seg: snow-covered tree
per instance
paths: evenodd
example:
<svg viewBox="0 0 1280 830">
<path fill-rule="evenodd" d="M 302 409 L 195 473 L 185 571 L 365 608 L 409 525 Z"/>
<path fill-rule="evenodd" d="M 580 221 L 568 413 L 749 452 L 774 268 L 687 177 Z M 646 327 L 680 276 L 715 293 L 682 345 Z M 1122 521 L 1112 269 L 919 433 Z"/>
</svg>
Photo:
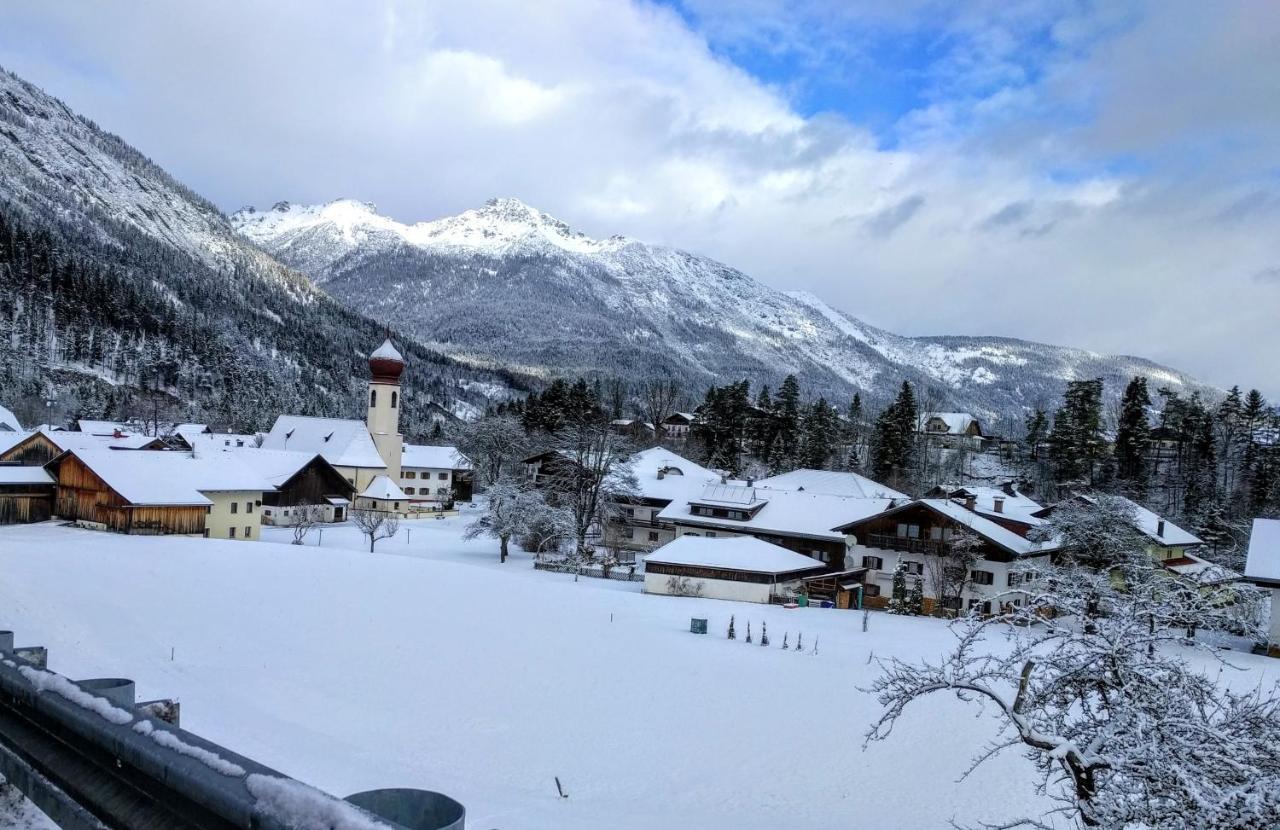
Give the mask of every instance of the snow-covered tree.
<svg viewBox="0 0 1280 830">
<path fill-rule="evenodd" d="M 374 552 L 376 542 L 380 540 L 393 537 L 398 533 L 399 519 L 394 513 L 366 508 L 352 508 L 349 513 L 351 521 L 369 541 L 369 552 Z"/>
<path fill-rule="evenodd" d="M 998 715 L 1001 734 L 976 753 L 974 766 L 1007 749 L 1020 749 L 1044 776 L 1044 790 L 1059 803 L 1049 815 L 1013 817 L 1000 827 L 1050 828 L 1055 815 L 1067 816 L 1076 826 L 1123 830 L 1170 830 L 1193 827 L 1268 829 L 1280 823 L 1280 716 L 1274 691 L 1232 691 L 1183 657 L 1187 624 L 1217 626 L 1238 613 L 1231 604 L 1241 588 L 1215 589 L 1184 585 L 1153 562 L 1134 559 L 1125 565 L 1125 584 L 1118 588 L 1109 573 L 1076 566 L 1042 568 L 1028 575 L 1026 604 L 985 620 L 972 615 L 953 624 L 960 642 L 940 663 L 911 664 L 891 659 L 872 689 L 885 710 L 866 735 L 869 741 L 885 739 L 912 702 L 943 691 Z M 1190 641 L 1209 662 L 1221 660 L 1217 649 Z"/>
<path fill-rule="evenodd" d="M 982 541 L 977 535 L 967 531 L 959 531 L 933 555 L 927 557 L 924 566 L 935 596 L 933 615 L 941 617 L 953 616 L 963 611 L 963 596 L 970 583 L 974 565 L 979 561 Z"/>
<path fill-rule="evenodd" d="M 526 485 L 509 472 L 503 472 L 487 491 L 484 514 L 469 525 L 464 533 L 464 538 L 471 539 L 483 536 L 497 538 L 500 543 L 500 562 L 505 562 L 509 554 L 509 543 L 512 538 L 524 537 L 536 528 L 550 524 L 564 527 L 566 523 L 563 513 L 547 504 L 542 492 Z"/>
<path fill-rule="evenodd" d="M 530 448 L 529 437 L 519 419 L 510 415 L 491 415 L 469 423 L 464 422 L 455 427 L 452 437 L 458 448 L 474 465 L 477 484 L 486 488 L 492 486 L 505 475 L 515 478 L 519 472 L 517 468 L 521 460 L 527 456 Z"/>
<path fill-rule="evenodd" d="M 900 561 L 895 568 L 892 579 L 892 592 L 890 601 L 887 609 L 889 613 L 902 615 L 908 613 L 907 600 L 906 563 Z"/>
<path fill-rule="evenodd" d="M 553 446 L 561 457 L 547 478 L 548 501 L 564 510 L 572 520 L 574 537 L 578 552 L 588 555 L 587 537 L 598 531 L 612 518 L 620 503 L 635 493 L 638 486 L 629 457 L 631 453 L 627 440 L 611 431 L 608 422 L 602 420 L 568 426 L 557 433 Z"/>
<path fill-rule="evenodd" d="M 908 613 L 912 615 L 921 615 L 923 612 L 923 601 L 924 597 L 923 580 L 921 576 L 917 575 L 913 580 L 907 595 L 907 605 Z"/>
</svg>

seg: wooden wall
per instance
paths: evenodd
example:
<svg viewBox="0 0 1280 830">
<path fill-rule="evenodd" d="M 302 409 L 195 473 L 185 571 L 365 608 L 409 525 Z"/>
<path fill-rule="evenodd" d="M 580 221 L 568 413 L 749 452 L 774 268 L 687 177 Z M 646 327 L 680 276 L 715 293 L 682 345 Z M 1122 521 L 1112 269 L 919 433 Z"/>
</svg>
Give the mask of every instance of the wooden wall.
<svg viewBox="0 0 1280 830">
<path fill-rule="evenodd" d="M 113 490 L 75 456 L 68 456 L 59 463 L 56 470 L 57 490 L 54 513 L 65 519 L 98 523 L 118 532 L 137 534 L 199 534 L 204 532 L 207 506 L 169 506 L 133 505 Z"/>
<path fill-rule="evenodd" d="M 339 472 L 326 462 L 320 459 L 313 459 L 310 463 L 285 483 L 275 492 L 263 493 L 263 504 L 282 507 L 291 507 L 301 505 L 324 504 L 326 497 L 334 496 L 353 500 L 356 490 Z"/>
<path fill-rule="evenodd" d="M 48 520 L 51 516 L 53 499 L 52 494 L 20 494 L 0 493 L 0 525 L 39 522 Z"/>
<path fill-rule="evenodd" d="M 30 436 L 0 455 L 0 461 L 17 462 L 25 466 L 42 466 L 63 452 L 43 434 L 38 432 Z"/>
</svg>

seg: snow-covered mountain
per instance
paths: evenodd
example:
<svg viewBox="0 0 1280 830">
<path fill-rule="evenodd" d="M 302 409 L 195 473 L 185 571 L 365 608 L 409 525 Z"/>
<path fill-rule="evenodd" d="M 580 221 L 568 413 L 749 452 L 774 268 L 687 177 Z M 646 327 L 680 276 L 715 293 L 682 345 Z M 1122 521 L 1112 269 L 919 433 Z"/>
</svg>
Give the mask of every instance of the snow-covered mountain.
<svg viewBox="0 0 1280 830">
<path fill-rule="evenodd" d="M 233 231 L 228 218 L 121 139 L 80 116 L 51 95 L 0 68 L 0 397 L 39 396 L 42 381 L 58 387 L 69 409 L 95 417 L 121 414 L 94 409 L 122 405 L 117 389 L 158 382 L 196 407 L 189 415 L 262 429 L 281 411 L 336 415 L 361 413 L 367 367 L 362 353 L 382 340 L 384 326 L 336 302 L 301 273 L 283 265 Z M 510 378 L 466 367 L 408 341 L 407 395 L 457 411 L 473 411 L 489 400 L 474 388 L 505 390 Z"/>
<path fill-rule="evenodd" d="M 594 240 L 516 199 L 498 199 L 454 217 L 408 225 L 380 215 L 370 203 L 342 199 L 322 205 L 302 206 L 281 202 L 268 210 L 242 209 L 230 218 L 238 232 L 357 310 L 389 320 L 442 352 L 480 365 L 515 364 L 526 370 L 565 373 L 595 372 L 640 377 L 672 373 L 693 386 L 747 377 L 774 384 L 792 372 L 809 388 L 844 398 L 855 389 L 881 401 L 904 380 L 941 391 L 949 406 L 967 407 L 991 416 L 1017 412 L 1027 406 L 1054 404 L 1068 379 L 1103 377 L 1114 394 L 1136 373 L 1175 388 L 1200 386 L 1183 374 L 1139 358 L 1104 355 L 1004 338 L 964 337 L 903 337 L 868 325 L 808 294 L 777 291 L 733 268 L 707 258 L 622 237 Z"/>
</svg>

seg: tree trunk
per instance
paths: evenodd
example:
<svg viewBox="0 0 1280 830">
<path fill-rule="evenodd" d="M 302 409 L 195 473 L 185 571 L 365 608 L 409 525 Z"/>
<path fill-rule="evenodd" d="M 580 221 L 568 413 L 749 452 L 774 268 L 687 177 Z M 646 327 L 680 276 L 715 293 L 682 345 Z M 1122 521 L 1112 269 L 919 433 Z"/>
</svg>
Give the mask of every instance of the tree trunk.
<svg viewBox="0 0 1280 830">
<path fill-rule="evenodd" d="M 500 536 L 500 563 L 505 563 L 508 556 L 508 544 L 509 536 L 505 535 Z"/>
<path fill-rule="evenodd" d="M 371 533 L 369 537 L 370 539 L 370 553 L 373 553 L 376 540 Z"/>
</svg>

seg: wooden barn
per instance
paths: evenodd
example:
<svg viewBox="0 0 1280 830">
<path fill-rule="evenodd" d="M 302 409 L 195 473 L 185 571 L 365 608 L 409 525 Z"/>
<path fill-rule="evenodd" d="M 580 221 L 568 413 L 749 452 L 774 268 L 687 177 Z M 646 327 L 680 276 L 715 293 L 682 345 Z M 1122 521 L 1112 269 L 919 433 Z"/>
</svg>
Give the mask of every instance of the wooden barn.
<svg viewBox="0 0 1280 830">
<path fill-rule="evenodd" d="M 237 513 L 239 504 L 246 504 L 246 513 L 261 502 L 263 492 L 272 488 L 254 472 L 227 455 L 199 458 L 187 453 L 100 449 L 68 450 L 44 467 L 56 481 L 55 515 L 90 526 L 131 534 L 205 534 L 214 523 L 212 513 Z M 218 537 L 253 538 L 258 521 L 256 515 L 233 526 L 245 528 L 242 534 L 218 532 Z M 231 524 L 219 514 L 217 525 Z M 234 501 L 230 501 L 222 494 L 234 494 Z"/>
<path fill-rule="evenodd" d="M 164 442 L 159 439 L 143 435 L 96 435 L 89 433 L 66 431 L 49 431 L 41 430 L 29 434 L 0 454 L 0 462 L 12 462 L 29 466 L 44 466 L 67 450 L 80 449 L 118 448 L 123 449 L 165 449 Z"/>
<path fill-rule="evenodd" d="M 43 468 L 9 464 L 0 464 L 0 525 L 39 522 L 51 518 L 54 499 L 54 480 Z"/>
</svg>

